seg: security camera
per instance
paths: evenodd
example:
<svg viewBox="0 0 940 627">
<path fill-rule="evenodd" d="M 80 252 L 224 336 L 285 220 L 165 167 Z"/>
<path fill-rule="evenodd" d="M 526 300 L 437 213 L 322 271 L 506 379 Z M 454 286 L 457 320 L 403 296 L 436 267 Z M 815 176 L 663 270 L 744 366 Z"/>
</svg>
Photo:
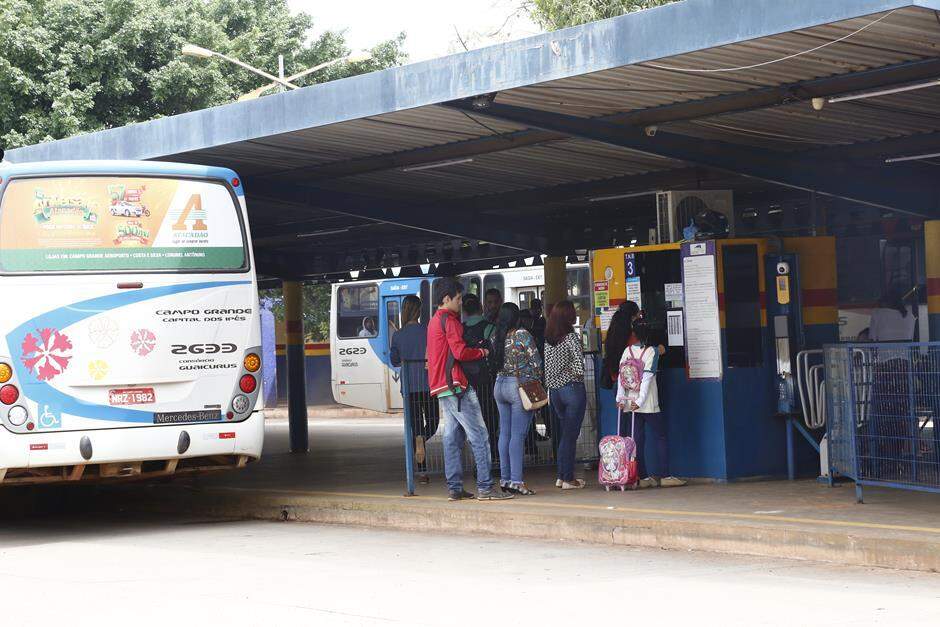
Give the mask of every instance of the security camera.
<svg viewBox="0 0 940 627">
<path fill-rule="evenodd" d="M 650 125 L 650 126 L 645 127 L 644 131 L 645 131 L 646 136 L 650 137 L 654 137 L 656 134 L 658 130 L 658 126 L 654 125 Z"/>
<path fill-rule="evenodd" d="M 778 275 L 784 275 L 789 274 L 790 270 L 789 263 L 782 261 L 777 263 L 776 270 Z"/>
</svg>

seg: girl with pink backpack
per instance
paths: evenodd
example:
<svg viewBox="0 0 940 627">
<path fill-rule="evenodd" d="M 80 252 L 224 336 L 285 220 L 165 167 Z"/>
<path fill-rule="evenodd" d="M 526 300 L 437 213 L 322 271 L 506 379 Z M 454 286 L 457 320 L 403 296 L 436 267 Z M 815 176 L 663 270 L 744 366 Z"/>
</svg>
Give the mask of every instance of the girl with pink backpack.
<svg viewBox="0 0 940 627">
<path fill-rule="evenodd" d="M 620 360 L 616 400 L 621 413 L 620 433 L 626 433 L 625 429 L 632 426 L 632 437 L 635 443 L 640 488 L 684 486 L 687 482 L 668 474 L 668 424 L 660 409 L 656 376 L 659 359 L 659 351 L 652 341 L 649 326 L 642 322 L 636 322 L 633 328 L 635 343 L 626 347 Z M 653 430 L 657 452 L 657 465 L 648 475 L 645 460 L 645 430 L 647 424 Z"/>
</svg>

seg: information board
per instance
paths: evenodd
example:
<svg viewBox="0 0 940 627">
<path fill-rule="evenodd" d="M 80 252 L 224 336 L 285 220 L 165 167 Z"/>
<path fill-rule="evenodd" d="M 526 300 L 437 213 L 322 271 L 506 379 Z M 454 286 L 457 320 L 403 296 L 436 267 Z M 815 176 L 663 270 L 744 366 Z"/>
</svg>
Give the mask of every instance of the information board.
<svg viewBox="0 0 940 627">
<path fill-rule="evenodd" d="M 684 307 L 687 373 L 690 379 L 720 379 L 722 375 L 722 352 L 716 266 L 716 247 L 714 241 L 683 243 L 681 249 L 683 299 Z"/>
</svg>

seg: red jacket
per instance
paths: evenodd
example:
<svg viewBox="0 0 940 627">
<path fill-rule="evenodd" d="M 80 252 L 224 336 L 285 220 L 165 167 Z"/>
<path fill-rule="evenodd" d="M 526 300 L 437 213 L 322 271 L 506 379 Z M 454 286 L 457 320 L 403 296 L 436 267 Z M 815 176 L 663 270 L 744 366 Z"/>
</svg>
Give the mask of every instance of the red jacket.
<svg viewBox="0 0 940 627">
<path fill-rule="evenodd" d="M 427 369 L 430 392 L 434 397 L 449 389 L 446 374 L 447 358 L 451 351 L 455 359 L 452 371 L 453 384 L 464 389 L 468 387 L 467 379 L 460 365 L 460 361 L 473 361 L 484 359 L 485 352 L 481 349 L 467 347 L 462 337 L 463 327 L 458 316 L 444 309 L 439 308 L 428 325 L 427 338 Z M 441 325 L 441 316 L 446 316 L 446 337 Z"/>
</svg>

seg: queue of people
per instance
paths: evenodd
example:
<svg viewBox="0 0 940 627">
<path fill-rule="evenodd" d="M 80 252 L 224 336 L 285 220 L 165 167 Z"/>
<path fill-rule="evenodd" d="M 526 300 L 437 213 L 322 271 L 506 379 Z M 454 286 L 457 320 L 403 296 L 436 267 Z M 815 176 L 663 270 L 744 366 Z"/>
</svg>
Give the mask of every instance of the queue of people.
<svg viewBox="0 0 940 627">
<path fill-rule="evenodd" d="M 536 494 L 525 482 L 524 465 L 528 441 L 532 439 L 535 401 L 546 396 L 557 419 L 556 487 L 562 490 L 584 489 L 586 481 L 575 476 L 577 443 L 587 408 L 587 392 L 584 381 L 585 362 L 580 334 L 575 329 L 578 314 L 570 300 L 554 304 L 543 318 L 541 303 L 533 301 L 527 311 L 512 303 L 504 303 L 499 290 L 488 289 L 482 302 L 475 294 L 463 295 L 463 286 L 457 279 L 443 278 L 434 283 L 432 298 L 437 310 L 426 326 L 420 323 L 421 299 L 408 295 L 402 303 L 402 326 L 391 338 L 391 364 L 408 368 L 408 389 L 401 390 L 409 406 L 415 442 L 415 459 L 421 483 L 427 483 L 426 442 L 441 426 L 445 476 L 450 500 L 470 499 L 499 500 Z M 640 487 L 683 486 L 685 482 L 668 473 L 668 426 L 660 408 L 655 376 L 662 346 L 653 346 L 637 304 L 627 301 L 615 313 L 606 337 L 601 385 L 618 386 L 617 401 L 623 416 L 634 413 Z M 620 360 L 639 353 L 648 367 L 644 369 L 644 384 L 638 396 L 629 398 L 619 386 Z M 468 440 L 475 463 L 476 493 L 465 490 L 463 483 L 463 446 Z M 644 451 L 646 425 L 653 431 L 657 451 L 656 466 L 647 473 Z M 498 455 L 500 470 L 498 485 L 491 476 L 492 460 Z"/>
</svg>

